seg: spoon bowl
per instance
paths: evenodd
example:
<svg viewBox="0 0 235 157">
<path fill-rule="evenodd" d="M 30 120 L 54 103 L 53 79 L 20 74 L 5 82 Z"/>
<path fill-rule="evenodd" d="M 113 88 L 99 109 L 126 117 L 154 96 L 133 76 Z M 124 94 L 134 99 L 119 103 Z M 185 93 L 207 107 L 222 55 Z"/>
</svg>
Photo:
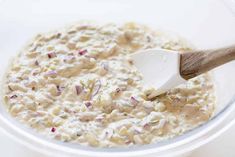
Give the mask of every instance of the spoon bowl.
<svg viewBox="0 0 235 157">
<path fill-rule="evenodd" d="M 141 73 L 142 73 L 143 77 L 144 84 L 156 88 L 154 95 L 158 95 L 163 93 L 176 86 L 186 82 L 188 80 L 224 64 L 231 61 L 235 60 L 235 45 L 231 46 L 213 50 L 204 50 L 185 52 L 180 52 L 162 49 L 151 49 L 145 50 L 135 53 L 131 55 L 134 64 Z"/>
<path fill-rule="evenodd" d="M 168 90 L 178 85 L 186 82 L 186 80 L 185 79 L 181 77 L 179 69 L 180 67 L 180 53 L 174 51 L 163 49 L 150 49 L 138 52 L 131 55 L 134 64 L 141 73 L 143 76 L 143 80 L 145 85 L 150 86 L 155 88 L 156 90 L 153 95 L 158 95 L 163 93 Z"/>
</svg>

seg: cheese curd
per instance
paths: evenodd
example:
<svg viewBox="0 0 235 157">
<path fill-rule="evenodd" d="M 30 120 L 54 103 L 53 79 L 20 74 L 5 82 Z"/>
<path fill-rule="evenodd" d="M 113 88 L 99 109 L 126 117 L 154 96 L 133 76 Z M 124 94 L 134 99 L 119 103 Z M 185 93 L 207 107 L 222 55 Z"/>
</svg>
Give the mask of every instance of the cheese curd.
<svg viewBox="0 0 235 157">
<path fill-rule="evenodd" d="M 215 101 L 212 82 L 208 74 L 204 74 L 188 81 L 187 83 L 171 90 L 165 94 L 157 97 L 153 94 L 154 89 L 144 86 L 142 80 L 141 74 L 137 71 L 128 55 L 142 49 L 154 48 L 155 47 L 173 50 L 189 50 L 190 46 L 180 38 L 165 33 L 152 30 L 144 26 L 132 23 L 127 23 L 123 25 L 108 24 L 104 25 L 100 25 L 88 22 L 81 22 L 70 27 L 48 33 L 37 35 L 20 54 L 16 57 L 6 75 L 4 86 L 4 97 L 5 103 L 10 114 L 18 120 L 45 136 L 66 142 L 70 142 L 97 147 L 112 147 L 138 145 L 148 144 L 164 140 L 180 135 L 189 130 L 209 120 L 214 111 Z"/>
</svg>

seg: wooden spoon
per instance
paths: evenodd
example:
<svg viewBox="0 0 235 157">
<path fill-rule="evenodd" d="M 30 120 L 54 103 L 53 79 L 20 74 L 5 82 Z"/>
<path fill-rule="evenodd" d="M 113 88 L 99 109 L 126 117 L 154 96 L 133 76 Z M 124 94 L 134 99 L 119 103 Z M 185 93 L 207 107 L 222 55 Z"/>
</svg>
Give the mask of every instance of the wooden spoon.
<svg viewBox="0 0 235 157">
<path fill-rule="evenodd" d="M 151 49 L 135 53 L 131 55 L 134 64 L 137 68 L 143 75 L 143 79 L 145 84 L 156 88 L 158 90 L 153 94 L 157 95 L 161 94 L 174 87 L 180 84 L 184 83 L 189 79 L 193 78 L 201 74 L 213 69 L 230 61 L 235 60 L 235 45 L 228 47 L 212 50 L 204 50 L 184 52 L 179 52 L 161 49 Z"/>
</svg>

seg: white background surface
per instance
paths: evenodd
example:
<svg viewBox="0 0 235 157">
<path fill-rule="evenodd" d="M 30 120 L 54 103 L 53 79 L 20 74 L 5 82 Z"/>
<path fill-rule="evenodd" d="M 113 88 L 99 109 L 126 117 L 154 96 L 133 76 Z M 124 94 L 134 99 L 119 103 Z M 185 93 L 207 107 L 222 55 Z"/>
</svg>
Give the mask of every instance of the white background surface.
<svg viewBox="0 0 235 157">
<path fill-rule="evenodd" d="M 213 47 L 231 43 L 235 41 L 235 36 L 230 34 L 231 30 L 235 28 L 235 21 L 232 22 L 231 16 L 227 11 L 220 7 L 221 4 L 214 0 L 194 0 L 190 1 L 186 0 L 180 0 L 181 5 L 185 3 L 187 14 L 176 9 L 177 5 L 179 5 L 179 1 L 175 1 L 165 0 L 160 6 L 144 4 L 150 2 L 146 0 L 141 1 L 133 0 L 126 1 L 120 0 L 121 3 L 126 3 L 125 6 L 121 5 L 113 0 L 105 1 L 107 0 L 93 1 L 95 0 L 79 1 L 76 6 L 69 3 L 65 4 L 58 0 L 43 0 L 31 1 L 27 0 L 15 1 L 0 0 L 0 53 L 14 52 L 19 49 L 26 40 L 36 32 L 44 27 L 40 23 L 47 23 L 52 27 L 54 27 L 54 22 L 59 20 L 58 26 L 81 19 L 73 17 L 85 17 L 82 19 L 94 19 L 113 21 L 140 21 L 137 19 L 142 19 L 144 23 L 155 23 L 160 27 L 178 32 L 187 38 L 189 38 L 196 46 L 203 47 Z M 202 157 L 206 156 L 217 157 L 223 157 L 221 156 L 231 157 L 235 157 L 235 125 L 232 128 L 219 137 L 219 138 L 194 152 L 190 157 Z M 13 141 L 0 132 L 0 139 L 1 157 L 42 157 L 42 155 L 36 155 L 36 153 L 31 151 L 27 151 L 18 145 Z M 153 10 L 162 14 L 150 16 L 155 20 L 148 21 L 146 14 L 150 15 Z M 148 10 L 141 15 L 135 16 L 136 13 L 143 10 L 143 6 L 148 6 Z M 195 36 L 201 36 L 200 31 L 203 30 L 205 36 L 199 40 L 196 40 Z M 188 27 L 182 27 L 177 20 L 183 21 L 187 19 L 184 24 L 186 23 Z M 175 21 L 162 15 L 166 14 L 167 12 L 173 15 L 168 17 L 175 17 Z M 216 31 L 220 26 L 226 29 L 222 31 Z M 107 17 L 107 12 L 113 15 L 113 18 Z M 208 12 L 208 6 L 210 6 L 210 14 L 204 14 Z M 134 10 L 131 8 L 132 4 L 136 5 Z M 125 15 L 125 11 L 130 10 L 129 14 Z M 163 9 L 168 8 L 170 10 L 175 10 L 172 12 Z M 107 9 L 99 9 L 99 7 L 104 7 Z M 61 13 L 61 11 L 65 11 L 66 15 Z M 215 26 L 207 25 L 210 23 Z M 197 9 L 197 12 L 192 11 Z"/>
</svg>

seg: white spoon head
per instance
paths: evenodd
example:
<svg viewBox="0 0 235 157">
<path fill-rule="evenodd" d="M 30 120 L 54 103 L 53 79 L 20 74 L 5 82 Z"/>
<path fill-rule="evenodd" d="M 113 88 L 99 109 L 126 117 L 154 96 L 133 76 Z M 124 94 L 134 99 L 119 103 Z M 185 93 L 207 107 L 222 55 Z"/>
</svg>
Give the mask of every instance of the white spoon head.
<svg viewBox="0 0 235 157">
<path fill-rule="evenodd" d="M 180 55 L 178 52 L 174 51 L 167 50 L 161 49 L 148 49 L 150 50 L 145 50 L 132 54 L 131 57 L 135 66 L 136 66 L 138 70 L 142 73 L 143 77 L 144 84 L 153 87 L 158 90 L 156 94 L 161 94 L 174 87 L 187 81 L 181 77 L 179 71 L 180 59 Z"/>
</svg>

